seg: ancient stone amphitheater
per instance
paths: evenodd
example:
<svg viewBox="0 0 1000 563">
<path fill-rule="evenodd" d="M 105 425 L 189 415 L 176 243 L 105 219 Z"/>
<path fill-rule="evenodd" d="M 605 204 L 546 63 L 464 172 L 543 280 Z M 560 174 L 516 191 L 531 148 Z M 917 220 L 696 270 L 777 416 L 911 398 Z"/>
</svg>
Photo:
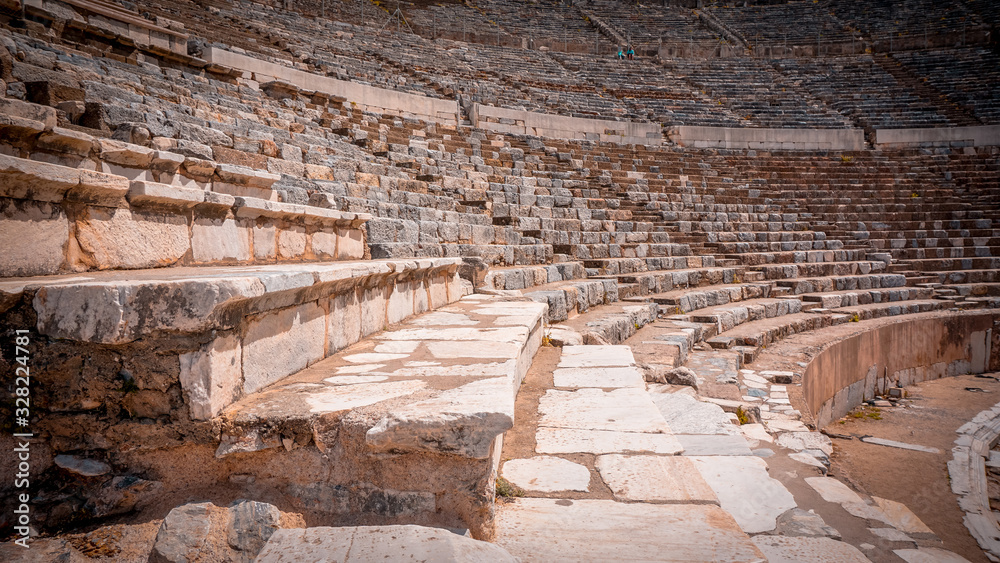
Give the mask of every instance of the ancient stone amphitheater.
<svg viewBox="0 0 1000 563">
<path fill-rule="evenodd" d="M 999 404 L 989 400 L 1000 368 L 1000 4 L 995 0 L 821 0 L 760 3 L 478 0 L 407 3 L 369 0 L 0 0 L 0 407 L 0 559 L 7 561 L 838 561 L 1000 561 Z M 971 390 L 936 428 L 944 446 L 918 439 L 925 425 L 885 424 L 863 437 L 839 423 L 921 413 L 918 388 L 940 378 Z M 838 469 L 863 442 L 867 454 L 853 459 L 887 471 L 921 470 L 938 492 L 901 497 L 862 486 Z M 614 56 L 627 43 L 637 52 L 634 61 Z"/>
</svg>

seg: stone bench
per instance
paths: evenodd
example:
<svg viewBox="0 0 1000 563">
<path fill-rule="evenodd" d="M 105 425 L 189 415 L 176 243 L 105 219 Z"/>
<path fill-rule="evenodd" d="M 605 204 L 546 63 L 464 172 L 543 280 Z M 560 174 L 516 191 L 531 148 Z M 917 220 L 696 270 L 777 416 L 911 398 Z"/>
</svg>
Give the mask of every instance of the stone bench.
<svg viewBox="0 0 1000 563">
<path fill-rule="evenodd" d="M 45 275 L 68 271 L 122 269 L 211 264 L 242 264 L 357 259 L 365 257 L 366 249 L 362 226 L 371 216 L 325 208 L 285 203 L 132 179 L 121 176 L 0 155 L 0 201 L 5 227 L 0 234 L 8 251 L 0 262 L 0 274 L 7 276 Z"/>
</svg>

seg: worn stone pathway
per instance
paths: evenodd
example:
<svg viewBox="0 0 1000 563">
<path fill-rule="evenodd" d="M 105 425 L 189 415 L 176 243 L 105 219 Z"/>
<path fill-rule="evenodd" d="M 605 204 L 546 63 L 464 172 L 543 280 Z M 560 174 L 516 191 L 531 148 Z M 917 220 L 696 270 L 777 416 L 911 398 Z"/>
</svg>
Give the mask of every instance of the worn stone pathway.
<svg viewBox="0 0 1000 563">
<path fill-rule="evenodd" d="M 783 561 L 794 562 L 965 561 L 940 547 L 942 542 L 904 505 L 882 498 L 867 498 L 827 474 L 832 446 L 830 439 L 801 423 L 788 395 L 790 373 L 739 369 L 741 402 L 700 397 L 693 387 L 647 383 L 629 345 L 576 345 L 542 353 L 559 355 L 554 369 L 532 369 L 529 382 L 552 381 L 542 392 L 519 396 L 520 408 L 537 408 L 537 418 L 512 434 L 503 455 L 500 476 L 524 491 L 522 497 L 507 500 L 498 507 L 496 543 L 523 561 Z M 689 362 L 699 380 L 721 375 Z M 534 434 L 533 450 L 515 442 Z M 826 523 L 825 516 L 841 524 L 844 534 Z M 628 343 L 648 337 L 641 332 Z"/>
</svg>

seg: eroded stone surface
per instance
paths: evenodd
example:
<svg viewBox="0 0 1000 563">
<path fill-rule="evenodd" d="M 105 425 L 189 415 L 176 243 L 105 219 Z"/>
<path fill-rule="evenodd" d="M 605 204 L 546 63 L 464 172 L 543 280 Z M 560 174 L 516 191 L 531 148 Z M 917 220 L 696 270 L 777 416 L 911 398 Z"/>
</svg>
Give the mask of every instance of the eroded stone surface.
<svg viewBox="0 0 1000 563">
<path fill-rule="evenodd" d="M 574 491 L 588 492 L 590 480 L 590 471 L 584 466 L 561 458 L 549 456 L 539 456 L 527 459 L 518 459 L 507 461 L 503 466 L 502 471 L 503 477 L 524 490 L 543 492 Z"/>
<path fill-rule="evenodd" d="M 619 455 L 614 454 L 600 456 L 595 465 L 601 476 L 615 494 L 615 498 L 622 501 L 637 501 L 659 503 L 684 503 L 689 504 L 718 503 L 718 499 L 689 458 L 678 456 L 663 456 Z"/>
<path fill-rule="evenodd" d="M 796 507 L 795 499 L 782 484 L 768 475 L 766 462 L 759 458 L 750 456 L 700 456 L 690 458 L 719 499 L 721 506 L 735 518 L 745 532 L 750 533 L 766 532 L 775 529 L 777 518 L 786 511 Z"/>
<path fill-rule="evenodd" d="M 683 393 L 660 394 L 656 393 L 650 395 L 672 431 L 678 434 L 717 434 L 740 435 L 739 427 L 732 423 L 729 415 L 720 407 L 714 404 L 700 401 L 690 395 Z"/>
<path fill-rule="evenodd" d="M 760 562 L 765 559 L 728 513 L 714 505 L 659 505 L 640 503 L 622 503 L 606 500 L 572 500 L 521 498 L 500 508 L 498 516 L 496 543 L 523 561 L 577 561 L 581 559 L 596 561 L 661 561 L 667 553 L 672 561 Z M 691 537 L 697 537 L 700 541 L 692 542 Z"/>
<path fill-rule="evenodd" d="M 588 430 L 603 430 L 629 432 L 666 433 L 670 431 L 666 423 L 644 390 L 629 388 L 623 388 L 607 392 L 597 389 L 583 389 L 573 392 L 549 390 L 540 398 L 539 407 L 540 418 L 539 425 L 558 428 L 574 428 Z"/>
<path fill-rule="evenodd" d="M 847 543 L 827 538 L 795 537 L 786 537 L 762 535 L 753 537 L 753 543 L 764 553 L 769 563 L 870 563 L 869 559 L 857 548 Z"/>
<path fill-rule="evenodd" d="M 613 368 L 603 367 L 601 368 L 566 368 L 556 369 L 553 373 L 554 387 L 571 388 L 612 388 L 631 387 L 644 388 L 645 384 L 642 374 L 636 367 L 619 367 Z"/>
<path fill-rule="evenodd" d="M 573 453 L 590 453 L 597 454 L 639 452 L 646 452 L 660 454 L 675 454 L 682 451 L 682 447 L 675 437 L 670 434 L 578 429 L 539 427 L 536 434 L 536 452 L 550 454 Z"/>
<path fill-rule="evenodd" d="M 499 546 L 458 535 L 443 529 L 407 525 L 400 526 L 342 527 L 321 527 L 278 530 L 273 534 L 256 559 L 257 563 L 283 563 L 295 561 L 314 561 L 361 562 L 368 561 L 397 560 L 402 553 L 414 561 L 513 563 L 518 561 Z"/>
</svg>

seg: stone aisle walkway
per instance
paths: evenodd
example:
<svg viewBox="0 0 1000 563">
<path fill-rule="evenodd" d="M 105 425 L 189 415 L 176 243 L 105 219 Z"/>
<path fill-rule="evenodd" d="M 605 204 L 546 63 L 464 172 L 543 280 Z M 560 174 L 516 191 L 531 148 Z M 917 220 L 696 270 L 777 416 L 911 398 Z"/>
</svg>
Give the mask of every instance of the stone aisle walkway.
<svg viewBox="0 0 1000 563">
<path fill-rule="evenodd" d="M 511 433 L 504 451 L 501 476 L 524 491 L 524 496 L 502 503 L 498 509 L 496 542 L 522 561 L 770 561 L 775 562 L 966 561 L 939 548 L 940 540 L 903 505 L 884 499 L 863 497 L 835 479 L 825 476 L 832 448 L 829 438 L 802 425 L 789 401 L 783 373 L 740 370 L 744 402 L 699 398 L 691 387 L 646 383 L 629 345 L 612 346 L 567 346 L 561 349 L 543 349 L 536 361 L 548 354 L 553 368 L 533 368 L 525 385 L 546 387 L 518 397 L 520 413 L 537 409 L 537 417 Z M 749 406 L 753 418 L 759 408 L 760 420 L 739 425 L 735 406 Z M 857 546 L 842 540 L 841 532 L 825 523 L 823 514 L 838 521 L 848 534 Z"/>
</svg>

